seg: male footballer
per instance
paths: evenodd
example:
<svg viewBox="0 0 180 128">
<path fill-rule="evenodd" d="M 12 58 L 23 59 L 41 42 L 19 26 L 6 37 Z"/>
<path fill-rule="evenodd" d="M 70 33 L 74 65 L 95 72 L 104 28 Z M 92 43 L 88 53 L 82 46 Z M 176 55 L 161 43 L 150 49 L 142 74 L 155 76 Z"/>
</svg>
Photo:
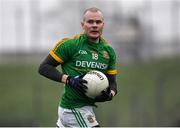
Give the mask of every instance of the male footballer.
<svg viewBox="0 0 180 128">
<path fill-rule="evenodd" d="M 93 106 L 96 106 L 95 103 L 100 102 L 110 101 L 117 94 L 116 73 L 117 75 L 116 62 L 116 56 L 114 51 L 112 47 L 101 37 L 104 25 L 104 20 L 103 16 L 102 11 L 95 7 L 93 7 L 85 10 L 81 24 L 84 31 L 82 34 L 76 35 L 71 38 L 65 38 L 58 42 L 54 48 L 49 52 L 49 54 L 39 66 L 39 73 L 44 76 L 52 80 L 65 84 L 64 88 L 64 92 L 61 99 L 59 103 L 58 114 L 57 127 L 98 127 L 100 126 L 96 119 L 95 115 L 93 111 Z M 85 85 L 87 82 L 86 80 L 82 79 L 85 74 L 91 70 L 98 70 L 104 73 L 107 77 L 109 81 L 109 86 L 107 90 L 102 92 L 102 95 L 98 96 L 94 99 L 90 98 L 85 95 L 87 88 Z M 61 72 L 56 68 L 61 64 L 62 72 Z"/>
</svg>

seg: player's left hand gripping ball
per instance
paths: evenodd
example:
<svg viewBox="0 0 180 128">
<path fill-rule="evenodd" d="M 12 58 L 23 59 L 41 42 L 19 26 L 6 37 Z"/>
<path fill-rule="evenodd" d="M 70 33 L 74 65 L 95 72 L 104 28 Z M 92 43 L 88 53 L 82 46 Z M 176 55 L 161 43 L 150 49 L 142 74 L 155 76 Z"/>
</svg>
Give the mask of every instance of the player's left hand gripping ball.
<svg viewBox="0 0 180 128">
<path fill-rule="evenodd" d="M 87 87 L 87 86 L 83 84 L 87 84 L 87 81 L 83 79 L 81 78 L 83 78 L 85 74 L 82 75 L 74 77 L 68 76 L 66 83 L 67 84 L 73 88 L 83 93 L 84 93 L 88 92 L 86 91 Z"/>
<path fill-rule="evenodd" d="M 113 96 L 109 87 L 106 91 L 102 91 L 102 94 L 99 96 L 95 97 L 95 101 L 97 102 L 101 102 L 110 101 L 112 100 Z"/>
</svg>

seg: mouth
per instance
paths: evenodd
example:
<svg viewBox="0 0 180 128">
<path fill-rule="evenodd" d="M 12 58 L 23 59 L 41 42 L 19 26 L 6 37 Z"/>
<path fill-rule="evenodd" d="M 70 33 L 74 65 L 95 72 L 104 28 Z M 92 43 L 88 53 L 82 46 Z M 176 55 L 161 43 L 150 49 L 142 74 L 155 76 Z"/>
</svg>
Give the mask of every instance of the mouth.
<svg viewBox="0 0 180 128">
<path fill-rule="evenodd" d="M 90 31 L 90 33 L 95 34 L 99 33 L 99 31 L 92 30 L 94 31 Z"/>
</svg>

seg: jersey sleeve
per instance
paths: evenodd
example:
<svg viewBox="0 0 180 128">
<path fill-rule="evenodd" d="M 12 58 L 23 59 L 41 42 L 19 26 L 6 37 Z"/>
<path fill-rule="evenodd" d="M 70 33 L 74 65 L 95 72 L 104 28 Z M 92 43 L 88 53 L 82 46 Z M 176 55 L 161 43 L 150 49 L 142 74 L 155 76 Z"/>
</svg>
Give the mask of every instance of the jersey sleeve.
<svg viewBox="0 0 180 128">
<path fill-rule="evenodd" d="M 62 39 L 61 41 L 57 42 L 56 46 L 52 49 L 49 53 L 55 60 L 62 64 L 68 60 L 71 56 L 72 52 L 72 45 L 70 45 L 72 41 L 67 39 Z"/>
<path fill-rule="evenodd" d="M 116 54 L 113 48 L 109 46 L 108 50 L 109 48 L 108 52 L 109 50 L 109 55 L 110 59 L 108 68 L 107 73 L 108 74 L 113 75 L 117 74 L 116 60 Z"/>
</svg>

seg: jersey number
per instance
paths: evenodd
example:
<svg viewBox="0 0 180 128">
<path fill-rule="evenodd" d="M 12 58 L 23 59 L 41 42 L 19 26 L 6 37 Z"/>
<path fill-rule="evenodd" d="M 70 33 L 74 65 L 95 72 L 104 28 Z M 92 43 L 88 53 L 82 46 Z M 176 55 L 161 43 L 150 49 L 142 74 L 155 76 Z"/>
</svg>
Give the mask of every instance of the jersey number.
<svg viewBox="0 0 180 128">
<path fill-rule="evenodd" d="M 98 60 L 98 54 L 96 53 L 92 53 L 92 59 L 97 60 Z"/>
</svg>

